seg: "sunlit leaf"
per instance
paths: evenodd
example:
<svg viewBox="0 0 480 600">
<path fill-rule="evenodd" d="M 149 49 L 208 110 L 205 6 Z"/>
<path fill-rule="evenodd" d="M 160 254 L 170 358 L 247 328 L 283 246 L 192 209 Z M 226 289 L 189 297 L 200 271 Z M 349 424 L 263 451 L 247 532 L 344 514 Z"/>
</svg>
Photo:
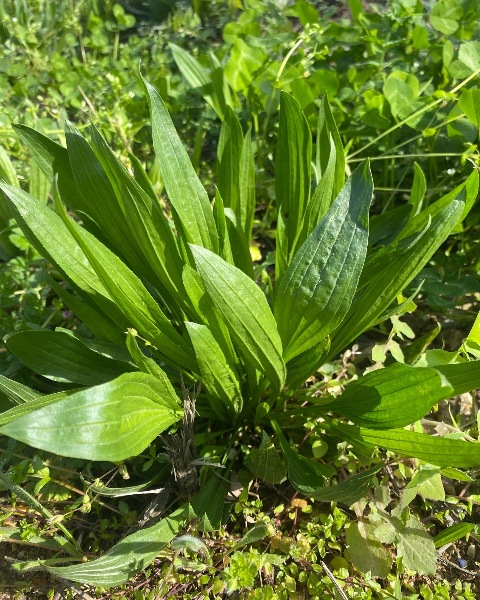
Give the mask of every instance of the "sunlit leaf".
<svg viewBox="0 0 480 600">
<path fill-rule="evenodd" d="M 347 387 L 346 391 L 328 405 L 328 409 L 346 416 L 356 424 L 374 429 L 386 429 L 402 427 L 423 418 L 434 404 L 453 395 L 454 388 L 433 369 L 409 367 L 400 363 L 396 363 L 384 369 L 374 371 L 360 378 Z"/>
<path fill-rule="evenodd" d="M 181 508 L 152 526 L 144 528 L 124 538 L 99 559 L 73 565 L 60 567 L 48 566 L 42 567 L 51 574 L 73 581 L 107 588 L 120 585 L 124 583 L 140 570 L 147 567 L 160 552 L 177 536 L 187 519 L 187 512 L 185 508 Z"/>
<path fill-rule="evenodd" d="M 75 337 L 59 331 L 43 331 L 38 330 L 20 332 L 8 337 L 7 346 L 9 350 L 34 371 L 51 380 L 75 383 L 87 386 L 97 385 L 114 379 L 123 373 L 135 371 L 134 365 L 110 359 L 90 349 Z"/>
<path fill-rule="evenodd" d="M 280 283 L 275 302 L 275 316 L 284 346 L 284 356 L 287 361 L 318 343 L 338 326 L 347 312 L 354 296 L 366 254 L 368 238 L 368 214 L 373 188 L 368 161 L 356 170 L 332 205 L 328 212 L 297 253 Z"/>
<path fill-rule="evenodd" d="M 43 449 L 59 455 L 96 460 L 119 461 L 138 454 L 143 451 L 156 436 L 182 417 L 182 410 L 179 403 L 175 402 L 155 377 L 141 373 L 131 373 L 123 375 L 108 383 L 77 392 L 59 401 L 29 413 L 1 427 L 0 432 L 34 447 Z"/>
<path fill-rule="evenodd" d="M 198 269 L 203 279 L 208 293 L 227 324 L 233 338 L 247 360 L 257 367 L 265 372 L 274 385 L 278 388 L 283 385 L 285 378 L 285 368 L 282 358 L 281 342 L 277 330 L 274 318 L 264 294 L 256 284 L 244 273 L 208 250 L 195 246 L 190 246 Z"/>
<path fill-rule="evenodd" d="M 192 166 L 186 150 L 181 141 L 176 131 L 169 114 L 158 92 L 148 83 L 144 81 L 144 85 L 149 103 L 152 123 L 152 132 L 155 151 L 169 199 L 175 212 L 175 219 L 186 241 L 190 243 L 197 244 L 216 252 L 218 251 L 218 237 L 208 196 Z"/>
<path fill-rule="evenodd" d="M 341 438 L 350 442 L 372 447 L 378 446 L 397 453 L 403 456 L 418 458 L 432 465 L 461 468 L 473 468 L 480 466 L 480 442 L 469 442 L 456 439 L 442 438 L 403 429 L 392 429 L 385 431 L 381 431 L 337 423 L 331 427 Z"/>
</svg>

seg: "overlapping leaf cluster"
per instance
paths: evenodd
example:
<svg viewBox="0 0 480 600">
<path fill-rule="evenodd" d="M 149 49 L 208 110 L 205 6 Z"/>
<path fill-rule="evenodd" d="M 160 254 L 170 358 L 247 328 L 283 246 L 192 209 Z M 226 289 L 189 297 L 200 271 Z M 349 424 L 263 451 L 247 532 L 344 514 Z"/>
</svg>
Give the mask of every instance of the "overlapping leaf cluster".
<svg viewBox="0 0 480 600">
<path fill-rule="evenodd" d="M 182 419 L 181 382 L 203 381 L 204 390 L 197 400 L 198 421 L 221 429 L 255 423 L 274 434 L 284 455 L 291 484 L 301 492 L 327 502 L 345 493 L 344 487 L 324 489 L 325 478 L 332 474 L 332 467 L 302 457 L 290 446 L 280 425 L 288 425 L 290 409 L 298 415 L 294 391 L 330 357 L 335 356 L 361 333 L 400 310 L 397 297 L 469 211 L 479 190 L 476 170 L 464 183 L 423 210 L 414 190 L 411 200 L 417 208 L 389 244 L 369 243 L 368 214 L 374 188 L 367 160 L 344 182 L 344 154 L 327 100 L 322 102 L 314 157 L 309 126 L 297 102 L 287 94 L 282 94 L 276 161 L 276 198 L 278 214 L 274 271 L 263 273 L 271 284 L 264 289 L 257 283 L 249 250 L 255 206 L 255 170 L 251 132 L 244 133 L 233 110 L 227 108 L 219 146 L 220 174 L 213 204 L 198 178 L 158 92 L 143 81 L 150 108 L 155 153 L 169 199 L 160 203 L 139 161 L 132 157 L 133 175 L 122 165 L 93 126 L 88 141 L 70 124 L 66 131 L 66 149 L 28 126 L 16 129 L 54 189 L 55 210 L 17 187 L 2 183 L 1 189 L 21 229 L 46 260 L 56 292 L 94 334 L 88 339 L 68 330 L 32 330 L 13 335 L 7 341 L 8 348 L 31 369 L 64 385 L 61 392 L 47 396 L 3 378 L 0 384 L 12 407 L 0 416 L 0 433 L 36 447 L 66 456 L 118 462 L 140 453 L 162 432 Z M 441 439 L 402 429 L 427 413 L 437 402 L 480 385 L 479 361 L 459 360 L 456 364 L 417 368 L 399 364 L 364 376 L 331 402 L 305 407 L 305 413 L 325 419 L 325 431 L 356 446 L 380 446 L 436 464 L 468 468 L 480 464 L 480 445 L 455 439 Z M 211 476 L 191 505 L 143 533 L 133 534 L 97 563 L 47 568 L 71 579 L 110 586 L 123 581 L 174 536 L 191 510 L 210 524 L 222 522 L 224 483 Z M 349 485 L 349 499 L 366 491 L 365 476 Z M 147 536 L 159 536 L 158 546 Z M 342 414 L 352 425 L 335 417 Z"/>
</svg>

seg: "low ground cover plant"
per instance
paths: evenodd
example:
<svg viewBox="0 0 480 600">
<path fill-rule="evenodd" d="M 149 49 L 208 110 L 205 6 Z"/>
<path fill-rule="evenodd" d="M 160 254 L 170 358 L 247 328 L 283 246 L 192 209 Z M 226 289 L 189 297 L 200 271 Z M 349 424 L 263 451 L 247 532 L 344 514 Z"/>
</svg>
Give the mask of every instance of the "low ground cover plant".
<svg viewBox="0 0 480 600">
<path fill-rule="evenodd" d="M 477 136 L 472 100 L 476 93 L 475 79 L 470 80 L 470 89 L 462 90 L 460 103 L 450 89 L 478 69 L 478 5 L 467 1 L 440 2 L 429 5 L 417 1 L 407 2 L 392 0 L 384 4 L 351 2 L 347 11 L 318 2 L 275 2 L 245 3 L 235 18 L 224 24 L 222 31 L 223 43 L 216 48 L 214 57 L 210 47 L 204 48 L 187 37 L 171 45 L 174 60 L 183 76 L 197 93 L 202 95 L 222 120 L 226 105 L 245 106 L 262 143 L 267 144 L 275 140 L 277 98 L 281 90 L 289 92 L 298 100 L 313 128 L 316 122 L 316 100 L 325 93 L 331 102 L 339 127 L 348 142 L 347 158 L 353 165 L 361 160 L 368 148 L 375 161 L 372 165 L 378 175 L 379 187 L 392 194 L 410 186 L 413 173 L 413 157 L 422 163 L 431 191 L 437 186 L 438 178 L 446 178 L 448 168 L 461 169 L 460 156 L 474 155 Z M 268 165 L 266 154 L 258 157 L 259 163 Z"/>
<path fill-rule="evenodd" d="M 287 480 L 300 495 L 321 502 L 338 501 L 350 506 L 367 494 L 380 468 L 363 468 L 346 480 L 335 484 L 335 469 L 326 455 L 304 456 L 289 440 L 308 418 L 313 422 L 318 440 L 330 446 L 345 442 L 367 467 L 372 450 L 379 447 L 436 467 L 435 477 L 444 469 L 469 469 L 480 465 L 480 445 L 459 430 L 454 436 L 432 436 L 412 426 L 443 400 L 475 389 L 480 383 L 478 320 L 459 352 L 419 356 L 372 372 L 350 383 L 341 394 L 317 397 L 302 386 L 319 368 L 348 347 L 363 332 L 402 313 L 412 302 L 401 293 L 473 207 L 479 187 L 476 169 L 458 186 L 424 208 L 415 187 L 409 199 L 414 208 L 387 239 L 369 240 L 369 213 L 374 187 L 367 159 L 345 180 L 344 151 L 326 98 L 320 106 L 315 149 L 307 120 L 295 98 L 282 93 L 275 165 L 275 188 L 278 213 L 274 251 L 253 262 L 250 251 L 255 200 L 255 170 L 251 131 L 244 132 L 234 112 L 228 108 L 220 135 L 218 188 L 212 202 L 202 185 L 157 90 L 142 80 L 150 110 L 154 152 L 168 198 L 159 201 L 140 162 L 132 156 L 132 173 L 123 166 L 93 125 L 85 138 L 73 125 L 66 125 L 66 148 L 26 125 L 15 128 L 53 187 L 55 209 L 17 187 L 1 182 L 2 192 L 24 234 L 43 257 L 55 291 L 90 331 L 89 337 L 68 329 L 31 328 L 8 337 L 7 348 L 36 373 L 58 383 L 58 391 L 47 395 L 2 376 L 0 385 L 8 405 L 0 416 L 0 434 L 56 455 L 119 465 L 153 447 L 159 482 L 170 502 L 168 512 L 160 508 L 102 557 L 84 562 L 84 551 L 64 526 L 55 539 L 65 556 L 22 566 L 40 568 L 70 580 L 105 587 L 119 585 L 148 564 L 194 519 L 205 532 L 218 529 L 228 518 L 227 496 L 236 472 L 247 466 L 252 475 L 272 485 Z M 436 561 L 434 544 L 418 519 L 408 514 L 407 503 L 394 519 L 386 517 L 379 534 L 374 526 L 350 528 L 351 545 L 360 539 L 395 544 L 400 557 L 419 573 L 433 573 Z M 413 556 L 405 552 L 408 531 L 423 541 Z M 243 449 L 241 436 L 254 433 L 259 447 Z M 149 482 L 127 492 L 145 491 Z"/>
<path fill-rule="evenodd" d="M 17 189 L 15 213 L 28 212 L 22 232 L 12 219 L 7 200 L 0 211 L 0 258 L 7 261 L 0 274 L 2 338 L 18 330 L 1 356 L 3 376 L 0 403 L 4 426 L 16 423 L 11 438 L 3 436 L 1 489 L 6 490 L 0 539 L 38 548 L 17 568 L 39 567 L 36 557 L 54 551 L 46 569 L 77 563 L 55 574 L 108 587 L 125 580 L 157 556 L 164 577 L 163 590 L 183 598 L 203 584 L 212 594 L 264 586 L 246 593 L 247 598 L 295 597 L 295 581 L 313 597 L 336 591 L 319 561 L 325 560 L 347 591 L 363 598 L 407 595 L 474 598 L 467 584 L 431 583 L 421 575 L 449 568 L 451 577 L 475 578 L 471 546 L 478 537 L 474 473 L 427 463 L 444 459 L 449 441 L 468 440 L 469 466 L 475 464 L 476 414 L 452 414 L 477 385 L 478 325 L 471 330 L 478 290 L 478 209 L 473 204 L 476 193 L 476 72 L 478 68 L 478 3 L 460 0 L 431 3 L 392 1 L 381 7 L 350 2 L 348 10 L 318 1 L 180 2 L 167 21 L 152 28 L 154 3 L 65 2 L 2 2 L 0 92 L 4 107 L 0 116 L 0 178 Z M 214 229 L 199 180 L 181 187 L 193 175 L 176 137 L 173 146 L 184 167 L 169 177 L 164 199 L 161 162 L 149 150 L 150 127 L 146 89 L 131 71 L 140 58 L 148 80 L 158 89 L 191 156 L 192 165 L 212 201 Z M 50 189 L 72 217 L 127 266 L 144 284 L 131 309 L 125 287 L 108 282 L 48 205 L 42 210 L 20 193 L 20 187 L 46 205 Z M 85 440 L 59 438 L 19 441 L 35 419 L 45 414 L 44 427 L 58 416 L 37 410 L 70 396 L 84 408 L 94 401 L 76 394 L 89 390 L 97 400 L 98 430 L 85 428 Z M 228 282 L 222 261 L 203 273 L 188 244 L 207 249 L 244 273 L 263 295 L 264 321 L 248 317 L 241 292 L 230 296 L 232 311 L 244 318 L 233 322 L 210 288 L 217 288 L 216 267 Z M 355 294 L 355 275 L 315 248 L 345 216 L 340 246 L 347 254 L 347 230 L 353 228 L 351 254 L 362 248 L 360 229 L 373 179 L 376 187 L 370 211 L 366 257 Z M 421 420 L 425 429 L 441 436 L 430 447 L 417 420 L 408 439 L 396 430 L 443 398 L 457 394 L 455 403 L 441 403 L 439 415 L 452 426 Z M 116 451 L 130 458 L 91 461 L 102 434 L 107 447 L 120 430 Z M 188 363 L 167 362 L 162 343 L 169 336 L 190 358 Z M 110 156 L 97 131 L 84 129 L 91 117 L 137 183 Z M 345 184 L 345 170 L 353 178 L 321 231 L 311 237 Z M 449 224 L 446 206 L 466 204 L 445 245 Z M 299 315 L 316 278 L 331 286 L 332 293 L 313 291 L 308 310 Z M 139 388 L 156 396 L 161 384 L 161 407 L 150 412 L 149 394 L 136 406 Z M 148 411 L 151 429 L 132 421 L 132 406 Z M 144 381 L 124 382 L 124 373 L 142 377 L 142 368 L 161 382 Z M 318 329 L 308 316 L 318 309 L 326 314 L 326 329 Z M 84 136 L 71 129 L 64 133 L 60 117 L 66 112 Z M 20 116 L 23 126 L 24 146 L 9 124 Z M 146 516 L 135 514 L 152 492 L 154 500 Z M 137 580 L 128 587 L 134 599 L 155 597 L 137 590 Z M 59 226 L 66 253 L 49 239 Z M 414 366 L 418 373 L 409 392 L 401 390 Z M 186 195 L 199 198 L 197 210 L 183 208 Z M 356 379 L 371 362 L 384 369 Z M 277 391 L 280 365 L 286 363 L 285 385 Z M 123 535 L 125 539 L 98 561 L 93 560 Z M 112 407 L 127 389 L 123 413 Z M 154 525 L 182 505 L 185 513 Z M 369 155 L 372 172 L 355 168 Z M 229 536 L 210 532 L 227 521 Z M 419 410 L 398 417 L 408 402 Z M 177 528 L 183 535 L 162 551 Z M 44 214 L 44 234 L 32 224 Z M 117 495 L 116 509 L 99 508 Z M 232 287 L 245 290 L 235 270 Z M 393 273 L 404 273 L 388 293 Z M 322 93 L 330 100 L 317 116 Z M 83 412 L 71 418 L 72 431 L 76 429 Z M 307 345 L 299 355 L 291 339 Z M 202 233 L 203 212 L 211 239 Z M 356 576 L 352 565 L 374 577 Z M 441 553 L 450 544 L 450 564 Z M 173 326 L 167 328 L 154 303 Z M 98 196 L 109 198 L 101 211 Z M 34 511 L 24 519 L 22 505 Z M 358 347 L 350 344 L 363 330 Z M 126 282 L 136 292 L 137 278 Z M 310 255 L 302 249 L 310 238 Z M 197 396 L 192 426 L 192 399 Z"/>
</svg>

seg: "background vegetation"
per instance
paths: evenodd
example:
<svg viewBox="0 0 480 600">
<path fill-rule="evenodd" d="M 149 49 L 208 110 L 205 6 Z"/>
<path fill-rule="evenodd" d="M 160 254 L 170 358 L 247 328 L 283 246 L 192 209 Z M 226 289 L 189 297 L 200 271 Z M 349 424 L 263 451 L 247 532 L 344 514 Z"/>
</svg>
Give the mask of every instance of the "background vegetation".
<svg viewBox="0 0 480 600">
<path fill-rule="evenodd" d="M 280 95 L 283 90 L 297 101 L 305 116 L 305 125 L 319 146 L 318 113 L 322 96 L 327 98 L 338 131 L 328 126 L 346 173 L 351 174 L 368 156 L 375 189 L 370 220 L 369 252 L 393 242 L 413 217 L 474 176 L 478 166 L 480 39 L 480 8 L 475 0 L 391 0 L 385 3 L 260 0 L 149 2 L 6 0 L 0 3 L 0 100 L 0 179 L 51 206 L 56 188 L 12 123 L 31 127 L 65 146 L 65 123 L 70 120 L 82 134 L 93 121 L 122 163 L 137 177 L 144 171 L 153 194 L 164 199 L 167 182 L 154 158 L 148 92 L 136 74 L 140 61 L 143 77 L 159 91 L 209 197 L 227 194 L 226 155 L 217 149 L 218 138 L 234 125 L 232 108 L 244 133 L 250 130 L 255 174 L 255 205 L 249 249 L 256 278 L 268 297 L 273 288 L 272 269 L 280 202 L 275 163 L 281 134 Z M 342 499 L 315 501 L 284 477 L 286 456 L 258 424 L 241 427 L 232 450 L 244 458 L 233 479 L 228 473 L 229 517 L 209 525 L 193 521 L 144 571 L 111 590 L 82 585 L 84 595 L 102 598 L 222 597 L 235 594 L 247 598 L 476 598 L 478 593 L 479 494 L 474 459 L 464 470 L 401 457 L 394 451 L 355 447 L 345 441 L 332 441 L 314 418 L 303 415 L 286 432 L 299 456 L 335 467 L 337 484 L 368 470 L 370 486 L 352 498 L 341 488 Z M 81 586 L 41 572 L 12 569 L 10 565 L 75 555 L 77 543 L 89 559 L 102 554 L 137 527 L 151 498 L 144 495 L 115 496 L 126 484 L 137 492 L 161 487 L 171 471 L 160 439 L 130 460 L 112 462 L 60 457 L 3 436 L 1 534 L 5 551 L 2 590 L 6 597 L 74 597 Z M 368 328 L 327 359 L 297 394 L 300 403 L 339 396 L 347 386 L 370 371 L 400 363 L 425 367 L 456 364 L 479 357 L 479 334 L 474 325 L 480 292 L 478 246 L 480 216 L 474 185 L 470 186 L 469 212 L 397 299 L 403 310 Z M 48 270 L 37 246 L 17 224 L 5 201 L 1 208 L 1 336 L 62 328 L 95 342 L 92 329 L 58 293 L 62 275 L 50 256 Z M 477 399 L 472 385 L 436 407 L 413 427 L 453 439 L 478 440 Z M 70 391 L 87 383 L 49 374 L 11 341 L 0 354 L 1 374 L 42 394 Z M 203 461 L 217 463 L 225 451 L 221 430 L 211 437 L 197 438 Z M 1 410 L 11 409 L 11 397 L 2 386 Z"/>
</svg>

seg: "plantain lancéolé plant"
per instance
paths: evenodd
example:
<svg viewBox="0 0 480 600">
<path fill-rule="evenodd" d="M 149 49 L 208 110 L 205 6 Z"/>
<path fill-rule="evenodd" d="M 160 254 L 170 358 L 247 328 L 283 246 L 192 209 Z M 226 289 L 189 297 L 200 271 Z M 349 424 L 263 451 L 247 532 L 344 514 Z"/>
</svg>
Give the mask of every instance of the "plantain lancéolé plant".
<svg viewBox="0 0 480 600">
<path fill-rule="evenodd" d="M 15 128 L 54 189 L 55 208 L 12 185 L 0 183 L 5 199 L 23 232 L 46 260 L 56 292 L 93 334 L 88 340 L 69 330 L 31 329 L 10 336 L 7 348 L 34 371 L 59 383 L 59 392 L 48 396 L 2 377 L 0 387 L 12 406 L 0 415 L 0 434 L 59 455 L 98 461 L 120 462 L 142 453 L 160 434 L 175 477 L 177 505 L 173 513 L 130 534 L 99 559 L 83 562 L 80 549 L 65 544 L 74 564 L 43 561 L 40 567 L 67 579 L 107 587 L 122 583 L 150 562 L 195 515 L 204 529 L 219 527 L 225 517 L 226 476 L 234 461 L 241 465 L 241 453 L 230 459 L 239 427 L 255 427 L 264 434 L 261 448 L 247 458 L 254 473 L 274 483 L 283 479 L 283 472 L 270 472 L 281 450 L 290 484 L 301 493 L 321 501 L 339 500 L 352 504 L 367 492 L 377 470 L 362 473 L 341 484 L 324 486 L 335 470 L 329 465 L 303 456 L 288 442 L 288 429 L 298 416 L 321 419 L 325 435 L 349 442 L 355 450 L 377 446 L 439 466 L 470 468 L 480 464 L 480 443 L 431 436 L 405 428 L 423 417 L 437 402 L 480 386 L 480 362 L 466 354 L 453 363 L 418 367 L 397 363 L 359 378 L 337 398 L 298 400 L 297 390 L 320 366 L 346 348 L 363 332 L 402 310 L 401 293 L 472 207 L 479 185 L 475 170 L 464 183 L 424 209 L 418 185 L 412 192 L 410 218 L 401 220 L 385 246 L 369 239 L 369 211 L 374 189 L 367 160 L 345 181 L 343 148 L 326 99 L 321 103 L 315 152 L 309 127 L 297 102 L 287 94 L 282 94 L 275 171 L 277 218 L 275 271 L 253 265 L 249 251 L 255 207 L 254 151 L 250 132 L 244 133 L 234 112 L 227 108 L 220 139 L 218 188 L 213 203 L 199 180 L 157 91 L 144 81 L 150 108 L 154 148 L 169 204 L 157 198 L 139 161 L 132 157 L 133 175 L 120 163 L 93 125 L 86 140 L 71 124 L 66 127 L 66 149 L 25 125 Z M 199 490 L 197 468 L 202 463 L 201 433 L 208 429 L 223 439 L 225 454 L 220 458 L 222 478 L 217 464 L 204 469 Z M 195 402 L 184 390 L 201 381 Z"/>
</svg>

